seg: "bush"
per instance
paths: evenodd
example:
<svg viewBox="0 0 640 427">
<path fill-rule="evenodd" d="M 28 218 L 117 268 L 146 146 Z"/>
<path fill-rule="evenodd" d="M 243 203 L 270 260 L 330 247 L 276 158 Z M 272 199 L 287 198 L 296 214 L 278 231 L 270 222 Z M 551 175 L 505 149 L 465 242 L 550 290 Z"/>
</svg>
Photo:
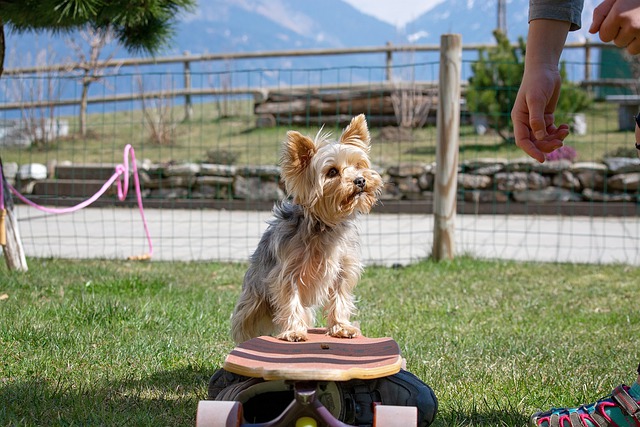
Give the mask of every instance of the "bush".
<svg viewBox="0 0 640 427">
<path fill-rule="evenodd" d="M 559 160 L 568 160 L 574 162 L 577 158 L 577 152 L 572 146 L 564 145 L 559 148 L 546 155 L 546 160 L 550 161 Z"/>
<path fill-rule="evenodd" d="M 489 124 L 505 141 L 510 137 L 503 131 L 511 126 L 510 112 L 516 98 L 524 70 L 524 59 L 525 45 L 523 39 L 519 38 L 519 47 L 513 48 L 506 35 L 496 29 L 493 33 L 496 40 L 496 46 L 489 49 L 480 49 L 479 54 L 479 59 L 471 65 L 473 75 L 469 80 L 469 86 L 466 97 L 469 110 L 473 113 L 486 114 Z"/>
</svg>

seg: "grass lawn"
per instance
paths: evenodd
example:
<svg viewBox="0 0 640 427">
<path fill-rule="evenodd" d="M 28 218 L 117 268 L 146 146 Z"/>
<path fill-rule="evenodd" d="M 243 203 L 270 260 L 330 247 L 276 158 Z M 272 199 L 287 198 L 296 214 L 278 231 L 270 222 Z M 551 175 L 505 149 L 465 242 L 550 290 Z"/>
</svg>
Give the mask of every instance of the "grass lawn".
<svg viewBox="0 0 640 427">
<path fill-rule="evenodd" d="M 398 340 L 410 370 L 435 389 L 441 407 L 434 426 L 524 426 L 531 412 L 553 406 L 586 403 L 608 393 L 619 383 L 633 381 L 640 354 L 636 339 L 640 336 L 639 285 L 640 269 L 621 265 L 607 266 L 505 262 L 460 258 L 452 262 L 424 262 L 399 269 L 368 267 L 357 290 L 359 312 L 357 319 L 367 336 L 391 336 Z M 219 367 L 232 345 L 228 335 L 229 319 L 246 266 L 241 264 L 92 261 L 30 259 L 28 273 L 11 273 L 0 265 L 0 425 L 56 425 L 161 426 L 193 425 L 198 401 L 205 398 L 208 378 Z"/>
</svg>

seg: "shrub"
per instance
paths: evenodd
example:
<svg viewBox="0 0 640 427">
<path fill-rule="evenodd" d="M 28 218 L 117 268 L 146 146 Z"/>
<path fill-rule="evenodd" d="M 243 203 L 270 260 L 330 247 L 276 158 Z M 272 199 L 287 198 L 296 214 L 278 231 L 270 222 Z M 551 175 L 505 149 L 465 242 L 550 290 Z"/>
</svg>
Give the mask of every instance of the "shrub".
<svg viewBox="0 0 640 427">
<path fill-rule="evenodd" d="M 563 145 L 563 146 L 557 149 L 546 155 L 546 161 L 563 160 L 568 160 L 574 162 L 577 158 L 577 151 L 572 147 L 567 145 Z"/>
<path fill-rule="evenodd" d="M 231 151 L 220 149 L 212 149 L 207 151 L 207 161 L 215 164 L 232 165 L 236 163 L 240 154 Z"/>
</svg>

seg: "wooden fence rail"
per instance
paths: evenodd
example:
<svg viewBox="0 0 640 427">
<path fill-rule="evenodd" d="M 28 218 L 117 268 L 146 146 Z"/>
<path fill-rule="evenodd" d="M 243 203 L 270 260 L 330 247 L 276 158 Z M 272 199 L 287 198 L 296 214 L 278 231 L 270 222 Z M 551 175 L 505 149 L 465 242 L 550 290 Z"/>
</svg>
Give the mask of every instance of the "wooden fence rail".
<svg viewBox="0 0 640 427">
<path fill-rule="evenodd" d="M 420 52 L 439 52 L 441 45 L 395 45 L 388 43 L 384 46 L 323 49 L 288 50 L 277 51 L 255 52 L 219 53 L 192 55 L 188 52 L 181 56 L 117 59 L 97 63 L 100 68 L 134 67 L 148 65 L 175 64 L 180 62 L 188 74 L 189 64 L 197 62 L 230 61 L 244 59 L 279 58 L 309 56 L 325 56 L 371 54 L 384 54 L 386 62 L 386 80 L 392 80 L 393 53 Z M 4 70 L 3 75 L 17 75 L 59 72 L 70 72 L 76 70 L 87 70 L 90 66 L 85 63 L 67 63 L 48 66 L 9 68 Z M 584 80 L 589 80 L 591 73 L 590 67 L 593 49 L 618 49 L 615 45 L 597 42 L 587 42 L 567 43 L 564 50 L 579 49 L 585 51 L 585 59 Z M 494 46 L 493 44 L 468 44 L 462 46 L 462 51 L 477 51 Z"/>
<path fill-rule="evenodd" d="M 253 88 L 193 88 L 191 84 L 191 64 L 201 62 L 230 61 L 246 59 L 283 58 L 290 57 L 383 54 L 385 59 L 385 78 L 390 84 L 393 80 L 393 55 L 397 53 L 416 52 L 439 52 L 440 45 L 395 45 L 388 43 L 384 46 L 325 49 L 288 50 L 279 51 L 223 53 L 193 55 L 187 52 L 181 56 L 116 59 L 97 63 L 94 67 L 100 69 L 175 64 L 183 64 L 184 88 L 157 92 L 144 92 L 144 98 L 168 98 L 185 97 L 185 118 L 189 118 L 192 107 L 192 96 L 211 95 L 253 95 L 258 103 L 264 92 Z M 67 63 L 45 66 L 10 68 L 4 69 L 4 76 L 22 76 L 32 74 L 58 73 L 69 74 L 90 69 L 90 65 L 86 63 Z M 604 49 L 617 48 L 615 45 L 587 41 L 566 44 L 565 49 L 577 49 L 584 50 L 584 77 L 582 85 L 591 88 L 605 84 L 591 79 L 591 58 L 594 49 Z M 54 100 L 23 102 L 0 102 L 0 110 L 11 110 L 46 107 L 80 105 L 80 99 L 62 99 Z M 89 104 L 138 100 L 142 99 L 142 93 L 131 93 L 88 98 Z M 461 47 L 462 51 L 478 51 L 494 46 L 490 44 L 468 44 Z M 340 90 L 344 85 L 325 85 L 321 89 Z M 617 81 L 616 84 L 628 85 L 636 81 Z M 426 83 L 434 85 L 435 81 Z"/>
</svg>

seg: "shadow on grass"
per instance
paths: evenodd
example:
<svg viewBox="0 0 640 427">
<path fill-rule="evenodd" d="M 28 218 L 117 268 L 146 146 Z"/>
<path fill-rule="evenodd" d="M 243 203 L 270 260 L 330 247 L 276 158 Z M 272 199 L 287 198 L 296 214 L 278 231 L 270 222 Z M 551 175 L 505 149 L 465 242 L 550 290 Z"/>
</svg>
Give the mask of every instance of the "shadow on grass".
<svg viewBox="0 0 640 427">
<path fill-rule="evenodd" d="M 140 425 L 194 425 L 198 401 L 206 398 L 208 381 L 216 368 L 187 368 L 157 373 L 141 379 L 134 378 L 111 382 L 107 380 L 101 380 L 92 386 L 71 384 L 63 378 L 54 383 L 38 377 L 26 382 L 11 383 L 6 379 L 0 379 L 0 425 L 110 425 L 117 426 Z"/>
<path fill-rule="evenodd" d="M 150 425 L 194 425 L 198 401 L 205 399 L 209 379 L 217 368 L 187 367 L 180 369 L 156 373 L 148 377 L 115 381 L 102 380 L 91 386 L 71 384 L 63 379 L 55 383 L 39 378 L 17 383 L 4 382 L 0 387 L 0 425 L 104 425 L 109 426 Z M 441 408 L 432 426 L 436 427 L 463 426 L 475 427 L 486 426 L 526 426 L 528 418 L 515 410 L 501 410 L 471 411 L 449 410 Z"/>
</svg>

